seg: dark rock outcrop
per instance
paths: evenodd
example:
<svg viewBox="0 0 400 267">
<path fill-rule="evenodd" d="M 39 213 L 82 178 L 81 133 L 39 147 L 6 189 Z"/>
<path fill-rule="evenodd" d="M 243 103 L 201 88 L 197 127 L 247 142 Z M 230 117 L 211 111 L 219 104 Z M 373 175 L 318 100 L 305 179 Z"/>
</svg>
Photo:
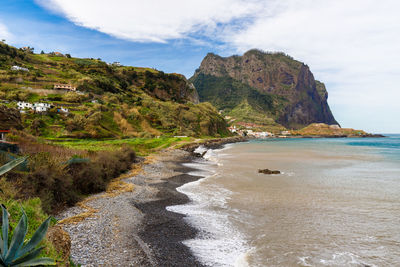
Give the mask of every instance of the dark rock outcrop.
<svg viewBox="0 0 400 267">
<path fill-rule="evenodd" d="M 223 148 L 224 144 L 243 142 L 250 140 L 248 138 L 240 136 L 233 136 L 235 137 L 220 138 L 216 139 L 206 140 L 202 142 L 196 143 L 190 143 L 183 146 L 180 149 L 184 150 L 188 152 L 192 153 L 192 155 L 196 157 L 201 157 L 206 153 L 202 154 L 193 152 L 200 146 L 203 146 L 208 149 L 218 149 Z"/>
</svg>

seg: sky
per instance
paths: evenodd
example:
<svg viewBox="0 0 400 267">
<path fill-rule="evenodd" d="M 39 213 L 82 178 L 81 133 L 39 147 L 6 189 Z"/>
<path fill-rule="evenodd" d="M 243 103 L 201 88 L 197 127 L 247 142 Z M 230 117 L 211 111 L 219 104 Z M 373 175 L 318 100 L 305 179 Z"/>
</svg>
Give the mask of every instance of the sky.
<svg viewBox="0 0 400 267">
<path fill-rule="evenodd" d="M 181 73 L 190 78 L 207 53 L 212 52 L 222 56 L 239 55 L 253 48 L 269 51 L 283 52 L 309 65 L 316 79 L 326 84 L 329 95 L 328 101 L 335 117 L 342 127 L 351 127 L 377 133 L 400 133 L 400 94 L 398 78 L 400 74 L 400 1 L 395 0 L 203 0 L 145 0 L 0 0 L 0 38 L 17 47 L 28 46 L 34 47 L 36 52 L 46 52 L 57 51 L 77 57 L 100 58 L 107 62 L 118 61 L 125 65 L 151 67 L 171 73 Z"/>
</svg>

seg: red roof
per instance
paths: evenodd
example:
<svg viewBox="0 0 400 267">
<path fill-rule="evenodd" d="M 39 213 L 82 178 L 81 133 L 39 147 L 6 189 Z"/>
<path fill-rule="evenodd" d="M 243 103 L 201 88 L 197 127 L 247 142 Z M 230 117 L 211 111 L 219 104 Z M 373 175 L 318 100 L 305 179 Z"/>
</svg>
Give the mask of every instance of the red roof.
<svg viewBox="0 0 400 267">
<path fill-rule="evenodd" d="M 0 130 L 0 133 L 9 133 L 11 131 L 9 130 Z"/>
</svg>

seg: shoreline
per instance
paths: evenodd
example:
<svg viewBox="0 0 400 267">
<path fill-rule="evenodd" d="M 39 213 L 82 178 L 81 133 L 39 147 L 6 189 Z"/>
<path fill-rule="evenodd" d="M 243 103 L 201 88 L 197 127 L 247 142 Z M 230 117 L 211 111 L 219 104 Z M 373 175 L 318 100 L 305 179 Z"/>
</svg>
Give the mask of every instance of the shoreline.
<svg viewBox="0 0 400 267">
<path fill-rule="evenodd" d="M 134 206 L 144 214 L 144 221 L 139 235 L 144 242 L 151 247 L 153 255 L 158 266 L 203 266 L 193 254 L 189 248 L 182 243 L 182 241 L 196 237 L 198 230 L 187 223 L 184 219 L 187 216 L 167 210 L 166 207 L 176 205 L 182 205 L 190 202 L 189 197 L 177 191 L 176 188 L 188 183 L 204 178 L 200 176 L 193 176 L 186 173 L 195 169 L 183 166 L 182 163 L 188 163 L 193 161 L 193 156 L 189 154 L 187 156 L 170 162 L 175 165 L 174 171 L 180 174 L 164 179 L 161 183 L 157 183 L 151 186 L 157 189 L 156 200 L 150 201 L 146 201 L 143 203 L 134 203 Z"/>
<path fill-rule="evenodd" d="M 193 168 L 185 167 L 181 163 L 188 163 L 201 156 L 194 153 L 195 149 L 202 145 L 208 148 L 219 148 L 228 143 L 243 142 L 249 139 L 239 137 L 219 139 L 185 145 L 179 149 L 173 148 L 165 150 L 154 156 L 150 156 L 148 162 L 142 164 L 142 171 L 121 181 L 133 187 L 133 190 L 123 192 L 115 194 L 105 192 L 91 196 L 81 204 L 68 209 L 58 215 L 57 219 L 67 221 L 61 225 L 71 238 L 71 258 L 74 262 L 83 266 L 203 266 L 187 246 L 183 245 L 182 241 L 194 238 L 199 231 L 184 221 L 185 215 L 166 210 L 167 206 L 187 204 L 191 200 L 185 195 L 175 190 L 184 184 L 199 180 L 203 176 L 193 176 L 188 174 Z M 86 217 L 76 222 L 68 222 L 71 217 L 78 217 L 86 214 Z"/>
<path fill-rule="evenodd" d="M 177 188 L 187 183 L 199 180 L 203 176 L 192 176 L 187 173 L 196 169 L 183 166 L 182 164 L 191 162 L 204 155 L 194 152 L 200 145 L 208 149 L 218 149 L 229 143 L 244 142 L 254 139 L 236 136 L 229 138 L 206 140 L 202 142 L 186 144 L 178 148 L 170 148 L 150 156 L 131 174 L 122 179 L 118 178 L 116 180 L 121 181 L 128 190 L 123 189 L 119 192 L 103 192 L 89 197 L 82 202 L 64 211 L 56 217 L 62 221 L 68 222 L 60 224 L 69 234 L 71 238 L 71 259 L 76 263 L 88 266 L 203 266 L 187 246 L 183 245 L 182 241 L 195 238 L 198 231 L 184 220 L 185 215 L 167 211 L 166 207 L 189 203 L 190 199 L 185 194 L 178 192 Z M 78 221 L 67 221 L 72 218 L 79 217 Z"/>
</svg>

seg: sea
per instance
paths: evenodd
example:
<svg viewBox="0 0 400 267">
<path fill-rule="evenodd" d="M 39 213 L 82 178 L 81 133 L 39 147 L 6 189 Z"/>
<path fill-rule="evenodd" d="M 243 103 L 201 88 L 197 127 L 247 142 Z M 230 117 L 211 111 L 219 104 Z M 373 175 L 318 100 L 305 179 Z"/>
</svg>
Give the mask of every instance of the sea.
<svg viewBox="0 0 400 267">
<path fill-rule="evenodd" d="M 219 150 L 208 150 L 203 159 L 185 165 L 197 169 L 189 173 L 203 178 L 181 186 L 177 190 L 187 195 L 191 200 L 188 204 L 167 207 L 168 210 L 186 215 L 185 220 L 200 231 L 196 238 L 183 242 L 205 266 L 388 266 L 400 266 L 400 135 L 388 135 L 384 138 L 302 139 L 261 139 L 242 143 L 230 144 Z M 280 170 L 282 174 L 268 175 L 258 173 L 258 169 Z M 197 152 L 206 151 L 201 146 Z"/>
</svg>

